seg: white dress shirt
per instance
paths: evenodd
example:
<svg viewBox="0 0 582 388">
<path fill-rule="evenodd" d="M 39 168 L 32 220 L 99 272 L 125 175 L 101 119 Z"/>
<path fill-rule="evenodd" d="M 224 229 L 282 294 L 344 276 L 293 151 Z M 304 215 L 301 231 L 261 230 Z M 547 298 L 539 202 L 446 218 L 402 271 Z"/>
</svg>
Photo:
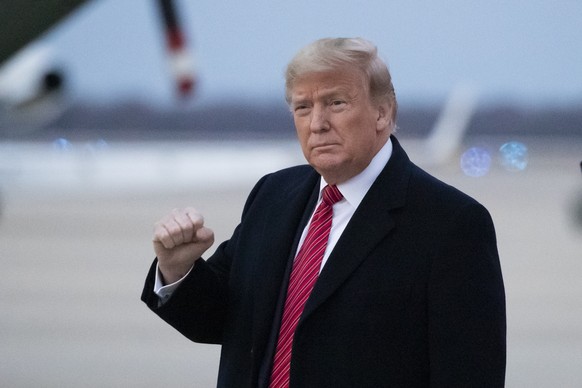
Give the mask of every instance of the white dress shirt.
<svg viewBox="0 0 582 388">
<path fill-rule="evenodd" d="M 389 160 L 392 153 L 392 144 L 390 138 L 386 143 L 374 157 L 368 166 L 359 174 L 351 178 L 346 182 L 336 185 L 344 198 L 333 205 L 333 210 L 332 225 L 327 245 L 320 270 L 325 265 L 330 254 L 357 208 L 372 185 Z M 164 285 L 161 279 L 161 275 L 158 268 L 156 275 L 154 291 L 160 298 L 162 304 L 169 299 L 171 295 L 187 275 L 174 283 L 168 285 Z M 299 252 L 307 233 L 311 220 L 310 220 L 303 230 L 297 251 Z M 327 184 L 322 176 L 320 183 L 320 191 L 316 209 L 322 199 L 322 190 Z"/>
</svg>

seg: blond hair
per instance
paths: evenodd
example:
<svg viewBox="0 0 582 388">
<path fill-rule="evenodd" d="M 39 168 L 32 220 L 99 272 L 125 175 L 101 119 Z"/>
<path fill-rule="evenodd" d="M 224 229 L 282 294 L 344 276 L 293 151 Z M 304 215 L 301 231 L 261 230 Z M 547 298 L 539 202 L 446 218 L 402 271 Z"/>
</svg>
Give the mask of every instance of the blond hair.
<svg viewBox="0 0 582 388">
<path fill-rule="evenodd" d="M 295 81 L 302 76 L 310 73 L 331 71 L 347 67 L 354 68 L 360 71 L 366 78 L 368 82 L 370 97 L 373 102 L 388 102 L 392 108 L 391 117 L 394 124 L 396 118 L 397 104 L 395 93 L 390 73 L 386 64 L 378 55 L 376 46 L 369 41 L 361 38 L 325 38 L 316 41 L 306 46 L 297 53 L 288 65 L 285 74 L 286 86 L 285 97 L 289 104 L 291 100 L 291 92 Z"/>
</svg>

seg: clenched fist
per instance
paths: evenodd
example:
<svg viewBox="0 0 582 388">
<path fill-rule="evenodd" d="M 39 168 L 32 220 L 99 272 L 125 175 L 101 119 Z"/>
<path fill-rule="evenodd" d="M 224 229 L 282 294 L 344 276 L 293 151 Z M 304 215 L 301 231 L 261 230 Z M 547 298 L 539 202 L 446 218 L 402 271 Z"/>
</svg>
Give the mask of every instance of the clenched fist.
<svg viewBox="0 0 582 388">
<path fill-rule="evenodd" d="M 171 214 L 163 218 L 155 224 L 153 240 L 154 249 L 158 259 L 158 267 L 163 277 L 165 284 L 170 284 L 180 279 L 188 272 L 207 249 L 211 247 L 214 242 L 214 233 L 211 229 L 204 227 L 204 218 L 196 209 L 190 207 L 183 209 L 174 209 Z"/>
</svg>

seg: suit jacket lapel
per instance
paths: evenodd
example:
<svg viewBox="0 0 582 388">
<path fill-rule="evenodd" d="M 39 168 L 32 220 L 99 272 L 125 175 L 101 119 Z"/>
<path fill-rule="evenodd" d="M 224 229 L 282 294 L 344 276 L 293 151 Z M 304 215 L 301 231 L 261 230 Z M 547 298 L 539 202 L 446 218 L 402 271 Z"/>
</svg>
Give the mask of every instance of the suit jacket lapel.
<svg viewBox="0 0 582 388">
<path fill-rule="evenodd" d="M 325 265 L 306 305 L 301 320 L 303 321 L 337 289 L 366 258 L 379 241 L 386 237 L 395 226 L 391 211 L 404 205 L 406 197 L 406 192 L 410 175 L 411 164 L 406 154 L 399 144 L 396 138 L 392 137 L 393 151 L 391 158 L 368 192 L 353 216 L 330 255 L 327 264 Z"/>
</svg>

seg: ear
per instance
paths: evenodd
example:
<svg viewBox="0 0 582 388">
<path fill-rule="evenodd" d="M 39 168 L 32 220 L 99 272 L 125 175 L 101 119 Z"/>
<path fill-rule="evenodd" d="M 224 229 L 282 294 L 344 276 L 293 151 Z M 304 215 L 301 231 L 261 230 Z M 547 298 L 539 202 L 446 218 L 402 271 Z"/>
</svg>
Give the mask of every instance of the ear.
<svg viewBox="0 0 582 388">
<path fill-rule="evenodd" d="M 390 104 L 387 102 L 379 103 L 377 111 L 378 113 L 377 119 L 376 126 L 377 131 L 381 131 L 388 130 L 392 127 L 392 110 Z"/>
</svg>

